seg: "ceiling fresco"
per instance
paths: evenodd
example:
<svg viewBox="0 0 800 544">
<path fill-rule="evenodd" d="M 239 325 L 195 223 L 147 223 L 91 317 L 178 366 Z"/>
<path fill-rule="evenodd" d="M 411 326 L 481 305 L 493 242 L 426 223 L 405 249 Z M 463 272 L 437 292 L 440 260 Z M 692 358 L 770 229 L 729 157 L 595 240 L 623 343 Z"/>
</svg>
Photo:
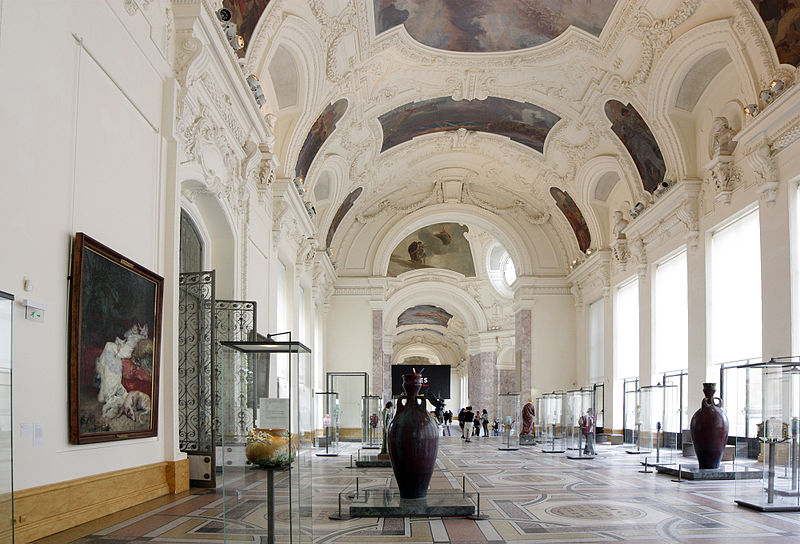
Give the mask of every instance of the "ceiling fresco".
<svg viewBox="0 0 800 544">
<path fill-rule="evenodd" d="M 468 227 L 455 223 L 438 223 L 421 228 L 402 240 L 392 253 L 388 269 L 388 276 L 397 276 L 407 271 L 426 268 L 437 268 L 453 270 L 469 277 L 475 277 L 474 263 L 470 244 L 463 234 L 468 232 Z"/>
<path fill-rule="evenodd" d="M 800 2 L 787 0 L 753 0 L 753 4 L 764 22 L 775 47 L 780 62 L 796 66 L 800 65 Z"/>
<path fill-rule="evenodd" d="M 655 137 L 642 117 L 634 107 L 630 104 L 625 105 L 615 100 L 610 100 L 605 105 L 605 112 L 608 118 L 612 123 L 612 131 L 616 134 L 627 149 L 631 156 L 641 177 L 644 188 L 652 193 L 664 179 L 666 172 L 666 167 L 664 159 Z"/>
<path fill-rule="evenodd" d="M 398 316 L 396 326 L 399 327 L 409 325 L 425 324 L 428 325 L 438 325 L 443 327 L 447 327 L 450 319 L 454 316 L 445 310 L 439 307 L 431 305 L 420 305 L 407 309 Z"/>
<path fill-rule="evenodd" d="M 439 49 L 463 52 L 494 52 L 518 50 L 546 43 L 560 35 L 571 25 L 578 27 L 598 37 L 615 6 L 617 0 L 373 0 L 377 35 L 402 23 L 413 38 L 423 44 Z"/>
<path fill-rule="evenodd" d="M 585 253 L 591 247 L 591 238 L 588 226 L 580 210 L 575 202 L 569 194 L 556 187 L 550 187 L 550 193 L 557 205 L 570 224 L 575 234 L 580 250 Z"/>
<path fill-rule="evenodd" d="M 323 144 L 335 129 L 338 122 L 343 116 L 347 109 L 348 103 L 346 99 L 341 99 L 336 102 L 328 105 L 312 126 L 301 148 L 295 168 L 295 176 L 305 179 L 307 173 L 313 161 Z"/>
<path fill-rule="evenodd" d="M 333 218 L 326 239 L 326 247 L 330 248 L 333 238 L 338 227 L 345 216 L 353 206 L 356 200 L 360 195 L 363 190 L 363 187 L 358 187 L 350 193 L 348 195 L 342 203 Z"/>
<path fill-rule="evenodd" d="M 542 153 L 545 140 L 549 131 L 561 119 L 558 115 L 533 104 L 495 97 L 490 97 L 483 100 L 466 100 L 456 101 L 449 97 L 441 97 L 423 101 L 408 103 L 380 116 L 379 120 L 383 129 L 383 139 L 382 152 L 421 135 L 439 132 L 453 131 L 463 128 L 474 131 L 488 132 L 507 137 Z"/>
<path fill-rule="evenodd" d="M 244 47 L 236 53 L 240 58 L 244 58 L 251 38 L 261 15 L 268 4 L 270 0 L 223 0 L 223 7 L 231 11 L 232 14 L 231 21 L 237 25 L 238 34 L 244 38 Z"/>
</svg>

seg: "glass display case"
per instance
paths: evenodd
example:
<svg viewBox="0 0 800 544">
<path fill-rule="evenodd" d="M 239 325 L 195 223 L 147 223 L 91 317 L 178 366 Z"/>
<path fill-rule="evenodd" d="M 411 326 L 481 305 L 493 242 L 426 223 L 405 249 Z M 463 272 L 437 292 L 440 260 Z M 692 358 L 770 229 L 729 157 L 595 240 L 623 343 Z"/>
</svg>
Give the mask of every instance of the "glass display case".
<svg viewBox="0 0 800 544">
<path fill-rule="evenodd" d="M 664 385 L 660 384 L 641 387 L 639 392 L 640 414 L 637 443 L 642 453 L 650 454 L 649 463 L 664 465 L 674 463 L 677 455 L 677 439 L 680 429 L 680 423 L 679 388 L 674 385 Z"/>
<path fill-rule="evenodd" d="M 544 440 L 545 426 L 544 421 L 545 405 L 545 401 L 544 397 L 539 397 L 536 399 L 535 406 L 536 413 L 535 418 L 535 438 L 537 442 L 541 442 Z"/>
<path fill-rule="evenodd" d="M 4 292 L 0 291 L 0 542 L 13 542 L 14 535 L 13 486 L 12 410 L 11 374 L 12 370 L 12 348 L 13 296 Z"/>
<path fill-rule="evenodd" d="M 499 401 L 499 415 L 501 434 L 501 441 L 500 450 L 518 450 L 520 441 L 519 434 L 521 425 L 520 412 L 520 393 L 507 393 L 498 395 Z"/>
<path fill-rule="evenodd" d="M 313 402 L 312 390 L 300 381 L 300 368 L 310 364 L 310 349 L 298 341 L 278 341 L 267 335 L 267 341 L 247 342 L 222 342 L 221 357 L 222 366 L 221 403 L 222 469 L 217 481 L 222 492 L 220 520 L 220 534 L 225 541 L 258 538 L 263 542 L 299 543 L 312 541 L 312 469 L 311 456 L 314 425 L 309 408 Z M 240 462 L 236 453 L 243 444 L 249 465 Z M 243 510 L 249 512 L 246 524 L 241 518 Z"/>
<path fill-rule="evenodd" d="M 543 395 L 544 403 L 543 428 L 543 453 L 563 453 L 565 450 L 565 440 L 562 421 L 564 406 L 564 392 L 554 392 Z"/>
<path fill-rule="evenodd" d="M 366 395 L 362 397 L 362 448 L 367 449 L 381 449 L 383 432 L 384 432 L 381 415 L 382 407 L 382 400 L 380 396 L 374 395 Z"/>
<path fill-rule="evenodd" d="M 339 396 L 337 392 L 317 392 L 316 394 L 320 408 L 317 413 L 321 415 L 320 426 L 316 431 L 316 446 L 319 448 L 324 448 L 324 451 L 317 451 L 316 456 L 327 456 L 331 457 L 338 456 L 339 438 Z"/>
<path fill-rule="evenodd" d="M 564 397 L 563 426 L 566 435 L 568 458 L 575 459 L 593 458 L 594 453 L 595 427 L 596 421 L 592 404 L 593 388 L 582 388 L 580 389 L 567 391 Z"/>
<path fill-rule="evenodd" d="M 594 384 L 593 389 L 592 405 L 596 423 L 596 434 L 598 435 L 605 432 L 604 423 L 604 407 L 605 405 L 604 386 L 603 382 L 602 383 Z"/>
<path fill-rule="evenodd" d="M 623 381 L 623 442 L 626 444 L 635 444 L 637 441 L 637 414 L 639 407 L 639 382 L 638 378 L 630 378 Z"/>
<path fill-rule="evenodd" d="M 729 376 L 738 382 L 733 390 L 743 395 L 745 400 L 737 399 L 739 405 L 744 404 L 746 409 L 729 415 L 729 437 L 732 428 L 736 434 L 734 440 L 737 446 L 735 493 L 735 502 L 741 506 L 763 511 L 800 511 L 800 357 L 787 357 L 739 367 Z M 739 457 L 739 452 L 746 452 L 747 456 Z M 739 441 L 743 441 L 748 445 L 742 448 Z M 732 417 L 736 418 L 736 423 L 730 423 Z M 742 422 L 738 421 L 742 417 L 746 419 Z"/>
</svg>

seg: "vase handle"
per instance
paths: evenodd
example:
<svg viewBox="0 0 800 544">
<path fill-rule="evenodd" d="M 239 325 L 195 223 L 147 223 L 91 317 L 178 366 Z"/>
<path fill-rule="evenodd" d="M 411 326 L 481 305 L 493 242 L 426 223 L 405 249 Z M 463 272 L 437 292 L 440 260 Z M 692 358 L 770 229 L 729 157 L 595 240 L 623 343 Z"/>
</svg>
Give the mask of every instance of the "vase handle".
<svg viewBox="0 0 800 544">
<path fill-rule="evenodd" d="M 712 402 L 715 406 L 721 408 L 723 404 L 723 402 L 721 398 L 719 397 L 713 397 Z"/>
<path fill-rule="evenodd" d="M 408 402 L 407 396 L 403 395 L 398 398 L 396 413 L 397 412 L 398 413 L 402 412 L 405 408 Z M 406 402 L 405 404 L 401 401 L 405 400 Z"/>
</svg>

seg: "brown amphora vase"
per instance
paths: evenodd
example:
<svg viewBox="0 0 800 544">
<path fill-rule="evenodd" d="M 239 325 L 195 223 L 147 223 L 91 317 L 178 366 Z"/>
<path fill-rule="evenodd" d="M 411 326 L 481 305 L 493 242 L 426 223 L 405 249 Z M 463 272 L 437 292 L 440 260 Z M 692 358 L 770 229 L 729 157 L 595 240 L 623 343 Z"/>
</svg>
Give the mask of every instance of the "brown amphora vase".
<svg viewBox="0 0 800 544">
<path fill-rule="evenodd" d="M 723 455 L 728 435 L 729 425 L 727 417 L 722 408 L 721 398 L 715 397 L 716 383 L 703 383 L 703 391 L 705 396 L 701 402 L 701 406 L 692 417 L 690 427 L 693 444 L 700 469 L 714 469 L 718 468 Z"/>
<path fill-rule="evenodd" d="M 403 376 L 405 394 L 398 399 L 396 413 L 387 430 L 387 445 L 394 475 L 398 485 L 401 499 L 412 499 L 426 497 L 438 451 L 438 443 L 439 439 L 437 427 L 427 413 L 424 399 L 417 397 L 422 385 L 422 374 L 407 374 Z"/>
</svg>

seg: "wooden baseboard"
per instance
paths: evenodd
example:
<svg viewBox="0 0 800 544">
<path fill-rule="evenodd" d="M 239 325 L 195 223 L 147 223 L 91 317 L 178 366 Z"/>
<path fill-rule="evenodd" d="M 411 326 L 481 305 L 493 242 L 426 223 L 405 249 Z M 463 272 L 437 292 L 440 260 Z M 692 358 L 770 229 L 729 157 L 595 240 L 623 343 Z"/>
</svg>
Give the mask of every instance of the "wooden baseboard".
<svg viewBox="0 0 800 544">
<path fill-rule="evenodd" d="M 14 492 L 15 542 L 30 542 L 168 494 L 179 493 L 189 488 L 188 469 L 188 460 L 156 463 L 23 490 Z"/>
</svg>

